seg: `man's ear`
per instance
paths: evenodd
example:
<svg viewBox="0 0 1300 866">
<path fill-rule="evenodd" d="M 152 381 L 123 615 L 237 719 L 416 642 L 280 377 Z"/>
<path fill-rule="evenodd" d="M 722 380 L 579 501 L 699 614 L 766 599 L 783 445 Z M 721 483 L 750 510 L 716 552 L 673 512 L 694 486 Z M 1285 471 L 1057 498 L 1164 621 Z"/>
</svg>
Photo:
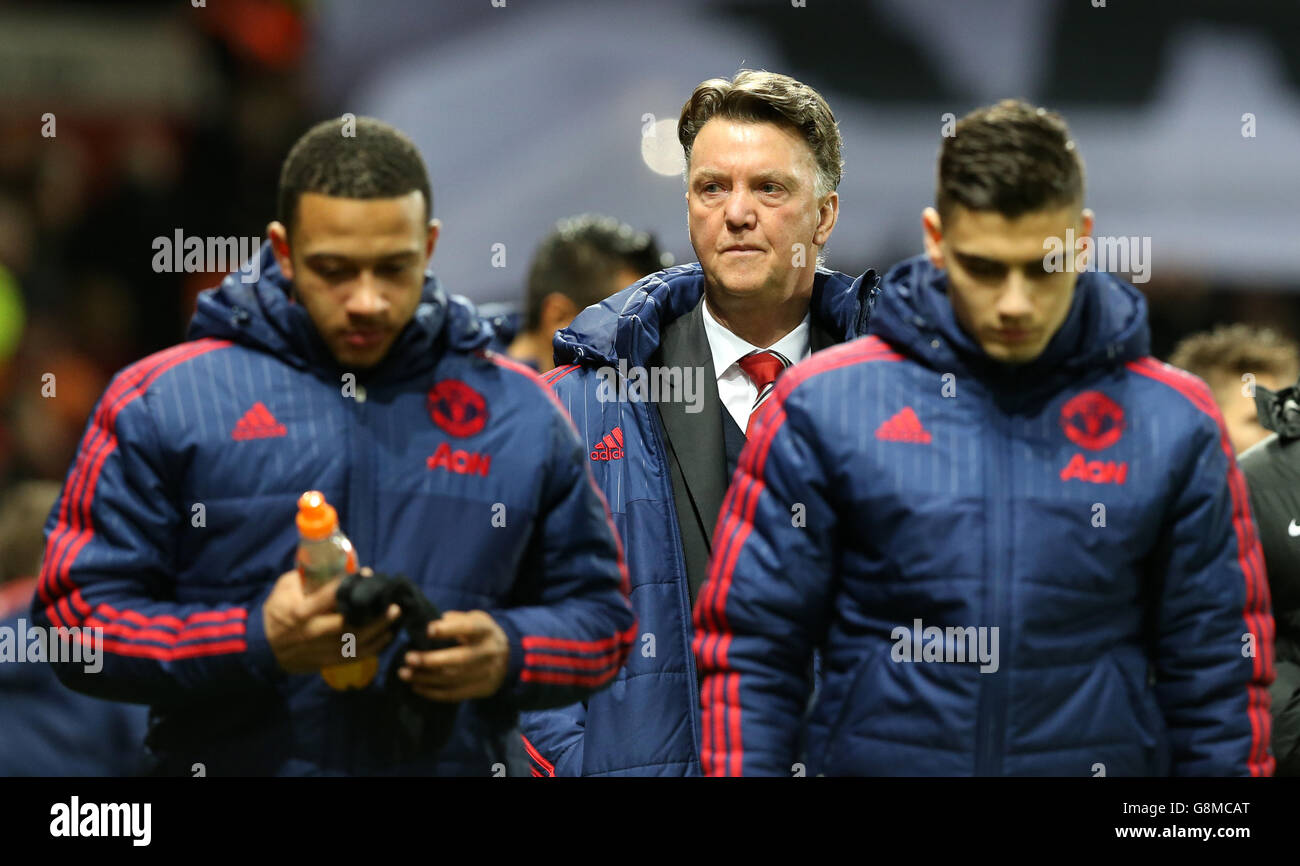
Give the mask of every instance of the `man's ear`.
<svg viewBox="0 0 1300 866">
<path fill-rule="evenodd" d="M 426 261 L 432 258 L 441 229 L 441 223 L 439 219 L 434 218 L 429 220 L 427 231 L 426 244 Z"/>
<path fill-rule="evenodd" d="M 1070 253 L 1075 256 L 1076 269 L 1081 272 L 1091 264 L 1088 260 L 1092 250 L 1095 249 L 1095 244 L 1090 244 L 1085 253 L 1083 238 L 1091 238 L 1094 226 L 1094 214 L 1089 208 L 1082 208 L 1076 228 L 1075 249 Z"/>
<path fill-rule="evenodd" d="M 291 282 L 294 277 L 288 239 L 288 233 L 286 228 L 280 221 L 271 221 L 267 227 L 267 234 L 272 250 L 282 274 Z"/>
<path fill-rule="evenodd" d="M 928 207 L 923 210 L 922 216 L 923 238 L 925 250 L 933 266 L 938 269 L 945 269 L 946 265 L 942 247 L 943 234 L 941 221 L 938 212 L 932 207 Z"/>
<path fill-rule="evenodd" d="M 545 332 L 551 333 L 568 326 L 580 311 L 577 306 L 570 298 L 559 292 L 552 292 L 543 299 L 539 319 L 540 324 Z"/>
<path fill-rule="evenodd" d="M 819 221 L 813 236 L 813 243 L 820 248 L 825 246 L 837 221 L 838 215 L 838 193 L 833 191 L 827 197 L 819 209 Z"/>
</svg>

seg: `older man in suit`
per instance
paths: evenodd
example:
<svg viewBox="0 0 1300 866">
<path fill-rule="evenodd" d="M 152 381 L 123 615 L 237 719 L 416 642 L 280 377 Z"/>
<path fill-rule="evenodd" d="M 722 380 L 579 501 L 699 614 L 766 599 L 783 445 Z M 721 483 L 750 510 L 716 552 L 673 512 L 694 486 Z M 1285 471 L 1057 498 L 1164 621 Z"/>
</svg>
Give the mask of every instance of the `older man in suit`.
<svg viewBox="0 0 1300 866">
<path fill-rule="evenodd" d="M 814 89 L 782 74 L 742 71 L 731 80 L 711 79 L 699 85 L 683 108 L 677 131 L 686 157 L 688 224 L 698 263 L 661 270 L 583 312 L 555 338 L 557 367 L 546 377 L 589 444 L 593 471 L 613 511 L 628 558 L 632 602 L 640 621 L 639 641 L 611 689 L 579 705 L 524 715 L 521 725 L 535 775 L 699 775 L 701 745 L 699 688 L 692 649 L 692 611 L 698 589 L 705 581 L 718 513 L 752 415 L 768 396 L 779 373 L 819 349 L 864 334 L 877 279 L 870 271 L 857 279 L 821 268 L 819 259 L 837 221 L 841 139 L 829 106 Z"/>
</svg>

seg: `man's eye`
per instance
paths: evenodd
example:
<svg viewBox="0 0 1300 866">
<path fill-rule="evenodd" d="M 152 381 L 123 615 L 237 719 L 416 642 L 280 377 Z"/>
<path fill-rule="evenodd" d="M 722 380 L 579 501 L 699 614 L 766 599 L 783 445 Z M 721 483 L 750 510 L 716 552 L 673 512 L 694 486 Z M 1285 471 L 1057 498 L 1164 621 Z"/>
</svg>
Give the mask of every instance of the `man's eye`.
<svg viewBox="0 0 1300 866">
<path fill-rule="evenodd" d="M 761 189 L 764 193 L 773 194 L 780 192 L 780 187 L 774 183 L 766 183 L 761 186 Z"/>
<path fill-rule="evenodd" d="M 722 190 L 721 185 L 713 182 L 703 184 L 701 191 L 706 194 L 713 194 Z"/>
<path fill-rule="evenodd" d="M 1000 276 L 1005 273 L 1005 268 L 994 263 L 983 261 L 974 261 L 965 263 L 964 267 L 972 276 L 983 278 L 992 278 Z"/>
<path fill-rule="evenodd" d="M 380 266 L 376 270 L 377 273 L 384 276 L 397 276 L 403 273 L 406 269 L 406 265 L 389 264 Z"/>
</svg>

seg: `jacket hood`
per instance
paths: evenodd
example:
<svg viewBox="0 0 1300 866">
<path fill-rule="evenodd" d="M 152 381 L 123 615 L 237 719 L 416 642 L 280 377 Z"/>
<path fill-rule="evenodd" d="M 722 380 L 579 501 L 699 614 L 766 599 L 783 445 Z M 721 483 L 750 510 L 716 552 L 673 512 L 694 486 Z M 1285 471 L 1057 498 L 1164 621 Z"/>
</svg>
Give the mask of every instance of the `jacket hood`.
<svg viewBox="0 0 1300 866">
<path fill-rule="evenodd" d="M 633 364 L 647 365 L 659 347 L 663 330 L 671 322 L 694 309 L 704 291 L 704 274 L 698 262 L 670 268 L 650 275 L 599 303 L 583 310 L 568 327 L 558 332 L 554 339 L 555 363 L 616 364 L 621 357 Z M 810 308 L 812 322 L 843 342 L 864 335 L 867 331 L 880 280 L 873 269 L 856 278 L 820 267 L 815 272 Z"/>
<path fill-rule="evenodd" d="M 881 293 L 872 322 L 872 332 L 936 370 L 966 369 L 980 378 L 1013 382 L 1022 388 L 1026 382 L 1063 374 L 1074 375 L 1091 368 L 1118 365 L 1148 355 L 1151 347 L 1145 297 L 1134 287 L 1108 274 L 1088 271 L 1079 275 L 1072 303 L 1064 323 L 1038 358 L 1024 365 L 1009 365 L 989 358 L 957 321 L 947 294 L 947 275 L 921 254 L 895 265 L 883 278 Z"/>
<path fill-rule="evenodd" d="M 191 340 L 207 337 L 225 339 L 275 355 L 294 367 L 331 373 L 342 370 L 319 335 L 305 308 L 290 299 L 290 283 L 280 270 L 268 242 L 264 242 L 258 254 L 256 271 L 251 270 L 252 263 L 225 278 L 218 287 L 201 292 L 187 336 Z M 414 315 L 379 365 L 363 374 L 366 379 L 394 377 L 400 378 L 428 369 L 445 348 L 471 352 L 486 346 L 492 334 L 466 298 L 446 295 L 434 274 L 426 272 L 420 300 Z"/>
</svg>

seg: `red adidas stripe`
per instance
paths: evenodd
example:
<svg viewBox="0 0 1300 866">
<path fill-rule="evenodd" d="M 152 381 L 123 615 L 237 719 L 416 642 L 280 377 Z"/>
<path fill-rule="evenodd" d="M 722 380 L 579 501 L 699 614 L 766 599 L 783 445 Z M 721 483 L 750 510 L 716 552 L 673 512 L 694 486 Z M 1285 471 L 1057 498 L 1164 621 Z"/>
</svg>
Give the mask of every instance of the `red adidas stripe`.
<svg viewBox="0 0 1300 866">
<path fill-rule="evenodd" d="M 226 340 L 204 339 L 181 345 L 154 355 L 125 370 L 101 400 L 92 429 L 87 431 L 80 448 L 74 473 L 65 487 L 62 514 L 49 539 L 49 553 L 42 568 L 38 588 L 48 616 L 55 625 L 62 626 L 79 621 L 71 609 L 74 602 L 85 617 L 91 609 L 70 577 L 70 568 L 80 551 L 94 537 L 91 508 L 99 474 L 104 462 L 116 447 L 115 421 L 118 413 L 146 390 L 161 375 L 181 363 L 232 343 Z M 63 595 L 54 602 L 56 593 Z"/>
<path fill-rule="evenodd" d="M 739 674 L 734 672 L 728 675 L 728 686 L 726 706 L 735 709 L 730 718 L 730 739 L 731 747 L 728 751 L 730 762 L 728 766 L 728 775 L 737 776 L 742 775 L 741 748 L 740 709 L 739 686 Z"/>
<path fill-rule="evenodd" d="M 50 536 L 38 586 L 38 595 L 43 603 L 49 604 L 57 590 L 67 591 L 58 582 L 58 566 L 66 549 L 80 532 L 83 524 L 81 510 L 74 507 L 84 494 L 86 484 L 89 477 L 88 468 L 108 438 L 108 419 L 117 408 L 118 401 L 150 373 L 173 356 L 184 352 L 191 344 L 183 344 L 149 357 L 124 370 L 101 399 L 95 415 L 95 421 L 84 434 L 72 474 L 64 488 L 60 519 Z M 57 625 L 64 624 L 55 619 Z"/>
<path fill-rule="evenodd" d="M 38 580 L 38 595 L 43 603 L 50 604 L 53 590 L 60 589 L 52 583 L 56 563 L 60 560 L 63 550 L 71 539 L 68 533 L 79 530 L 80 512 L 72 512 L 72 502 L 77 501 L 85 482 L 87 466 L 91 457 L 99 446 L 105 426 L 103 420 L 121 394 L 126 392 L 153 369 L 142 363 L 123 372 L 102 398 L 95 416 L 97 420 L 86 432 L 80 445 L 72 474 L 64 488 L 60 517 L 48 540 L 46 553 Z"/>
<path fill-rule="evenodd" d="M 753 516 L 763 488 L 762 471 L 773 440 L 785 421 L 784 401 L 792 390 L 813 375 L 860 363 L 902 360 L 902 356 L 877 337 L 868 337 L 816 354 L 806 361 L 789 369 L 779 380 L 767 410 L 760 416 L 756 431 L 742 453 L 736 479 L 731 486 L 721 513 L 726 515 L 716 536 L 723 540 L 712 561 L 709 578 L 697 604 L 696 625 L 708 625 L 708 639 L 696 642 L 700 665 L 706 667 L 712 698 L 709 707 L 711 725 L 705 725 L 705 736 L 710 738 L 704 749 L 710 775 L 722 772 L 740 775 L 744 766 L 738 672 L 725 673 L 731 636 L 725 609 L 735 565 L 752 528 Z M 726 751 L 721 767 L 717 761 L 719 745 Z"/>
<path fill-rule="evenodd" d="M 600 488 L 596 484 L 589 467 L 585 467 L 587 480 L 602 504 L 606 524 L 614 538 L 622 592 L 626 599 L 630 594 L 630 582 L 622 540 L 613 522 L 612 513 L 607 500 Z M 497 354 L 489 352 L 488 357 L 497 365 L 523 375 L 540 389 L 560 412 L 562 417 L 576 436 L 585 443 L 586 439 L 580 436 L 570 416 L 551 388 L 544 385 L 531 369 L 504 358 Z M 570 369 L 552 382 L 577 369 L 578 365 L 570 365 Z"/>
<path fill-rule="evenodd" d="M 1229 459 L 1228 481 L 1236 505 L 1238 496 L 1248 502 L 1247 487 L 1243 476 L 1238 467 L 1218 411 L 1217 405 L 1209 393 L 1201 393 L 1197 388 L 1198 382 L 1175 368 L 1169 368 L 1152 358 L 1146 358 L 1130 364 L 1140 364 L 1145 361 L 1144 370 L 1134 368 L 1136 372 L 1141 372 L 1178 390 L 1206 414 L 1216 419 L 1220 427 L 1220 443 Z M 1256 598 L 1252 591 L 1267 590 L 1266 572 L 1261 546 L 1251 545 L 1245 550 L 1246 560 L 1253 566 L 1253 572 L 1243 568 L 1243 573 L 1254 578 L 1253 584 L 1247 583 L 1247 602 L 1252 604 Z M 1249 521 L 1234 509 L 1234 525 L 1240 536 L 1243 530 L 1249 530 Z M 1180 380 L 1187 389 L 1180 387 Z M 1256 664 L 1260 661 L 1257 655 Z"/>
<path fill-rule="evenodd" d="M 545 759 L 532 743 L 527 738 L 521 734 L 521 739 L 525 749 L 530 758 L 534 761 L 544 770 L 546 775 L 554 777 L 555 771 L 553 764 Z M 535 775 L 544 775 L 535 768 L 531 768 Z"/>
<path fill-rule="evenodd" d="M 174 644 L 207 638 L 241 636 L 245 633 L 245 624 L 243 620 L 221 625 L 202 626 L 190 629 L 180 633 L 110 622 L 97 617 L 93 613 L 82 621 L 85 625 L 102 627 L 105 633 L 124 638 L 132 641 L 150 641 Z"/>
<path fill-rule="evenodd" d="M 1188 374 L 1147 357 L 1125 364 L 1129 370 L 1160 382 L 1179 392 L 1201 411 L 1210 416 L 1218 427 L 1220 444 L 1228 463 L 1227 480 L 1232 502 L 1232 521 L 1237 543 L 1237 556 L 1245 584 L 1246 596 L 1242 616 L 1248 630 L 1256 636 L 1257 652 L 1253 660 L 1252 672 L 1257 680 L 1273 676 L 1272 652 L 1273 630 L 1263 614 L 1263 607 L 1270 599 L 1261 546 L 1250 518 L 1249 498 L 1244 477 L 1239 468 L 1219 410 L 1206 386 Z M 1260 686 L 1249 685 L 1247 715 L 1253 732 L 1249 768 L 1252 775 L 1272 775 L 1276 762 L 1266 749 L 1271 722 L 1267 707 L 1267 690 Z"/>
<path fill-rule="evenodd" d="M 630 644 L 635 632 L 635 625 L 628 630 L 603 639 L 587 641 L 540 636 L 525 636 L 520 640 L 524 650 L 545 649 L 554 649 L 590 653 L 603 652 L 624 644 Z"/>
<path fill-rule="evenodd" d="M 200 611 L 187 616 L 185 620 L 169 615 L 157 615 L 150 617 L 131 610 L 119 611 L 106 603 L 101 603 L 98 608 L 112 618 L 122 618 L 144 626 L 164 625 L 179 629 L 189 628 L 193 623 L 216 622 L 223 622 L 234 619 L 247 619 L 247 609 L 238 607 L 221 610 Z"/>
<path fill-rule="evenodd" d="M 621 649 L 614 649 L 602 656 L 591 658 L 581 658 L 546 654 L 524 653 L 524 666 L 529 667 L 566 667 L 578 670 L 602 670 L 612 664 L 616 666 L 619 662 L 621 654 Z"/>
<path fill-rule="evenodd" d="M 91 520 L 91 508 L 99 474 L 106 459 L 116 449 L 117 441 L 114 427 L 117 415 L 125 406 L 144 393 L 157 378 L 180 363 L 224 345 L 230 345 L 229 341 L 212 341 L 217 345 L 197 345 L 190 351 L 171 356 L 162 364 L 155 368 L 115 405 L 107 420 L 107 434 L 103 444 L 97 451 L 77 506 L 81 516 L 80 528 L 65 548 L 57 576 L 56 586 L 76 587 L 70 577 L 70 568 L 80 551 L 93 537 L 94 532 Z"/>
<path fill-rule="evenodd" d="M 60 588 L 55 580 L 57 565 L 67 545 L 81 526 L 81 512 L 73 510 L 73 503 L 79 502 L 84 493 L 89 467 L 100 448 L 108 438 L 107 430 L 110 416 L 114 417 L 118 401 L 151 372 L 170 358 L 190 348 L 193 344 L 182 344 L 142 360 L 124 370 L 101 399 L 95 414 L 95 422 L 83 435 L 73 472 L 64 488 L 60 518 L 49 538 L 46 555 L 38 582 L 38 594 L 42 602 L 49 604 L 53 591 Z"/>
<path fill-rule="evenodd" d="M 723 687 L 728 676 L 724 673 L 718 672 L 711 675 L 714 700 L 713 704 L 715 711 L 713 722 L 714 763 L 714 773 L 720 775 L 727 769 L 727 744 L 725 740 L 725 725 L 729 710 L 723 699 Z M 720 755 L 723 761 L 720 767 L 717 762 Z"/>
<path fill-rule="evenodd" d="M 785 420 L 784 405 L 778 402 L 774 407 L 768 420 L 760 426 L 752 452 L 749 444 L 741 457 L 741 464 L 753 464 L 757 453 L 757 471 L 744 475 L 745 491 L 737 494 L 741 499 L 742 524 L 734 543 L 723 554 L 721 580 L 716 592 L 710 597 L 705 615 L 711 615 L 716 627 L 712 632 L 702 648 L 701 664 L 708 660 L 709 680 L 714 691 L 712 738 L 708 748 L 715 753 L 720 744 L 724 750 L 722 772 L 739 776 L 743 762 L 743 742 L 740 729 L 739 674 L 726 672 L 727 654 L 732 637 L 725 611 L 725 604 L 736 560 L 752 525 L 753 512 L 764 485 L 761 480 L 761 469 L 771 442 Z M 718 774 L 718 764 L 712 763 L 712 774 Z M 711 575 L 709 585 L 716 579 Z M 723 699 L 719 707 L 718 696 Z"/>
<path fill-rule="evenodd" d="M 812 376 L 854 364 L 878 361 L 900 361 L 903 356 L 892 350 L 887 343 L 873 335 L 817 353 L 805 361 L 792 367 L 783 374 L 777 384 L 777 390 L 767 404 L 776 404 L 763 416 L 767 423 L 755 431 L 755 441 L 761 437 L 761 430 L 771 426 L 770 419 L 790 391 Z M 749 486 L 743 480 L 739 483 L 733 482 L 727 493 L 719 515 L 720 526 L 715 528 L 714 539 L 721 537 L 724 557 L 729 550 L 735 525 L 739 514 L 735 508 L 737 498 L 747 491 Z M 714 613 L 718 606 L 711 601 L 717 594 L 717 587 L 713 579 L 715 572 L 711 566 L 710 575 L 700 599 L 704 604 L 697 605 L 697 620 L 701 612 L 715 631 L 718 623 Z M 715 553 L 712 563 L 720 563 L 722 558 Z M 746 466 L 742 451 L 741 463 Z"/>
<path fill-rule="evenodd" d="M 601 686 L 613 679 L 617 673 L 618 668 L 614 668 L 606 672 L 598 675 L 567 674 L 558 672 L 524 669 L 520 675 L 520 681 L 546 684 L 585 687 Z"/>
<path fill-rule="evenodd" d="M 543 375 L 544 384 L 549 388 L 553 387 L 560 380 L 581 367 L 577 364 L 568 364 L 554 369 Z"/>
<path fill-rule="evenodd" d="M 172 661 L 205 656 L 246 651 L 246 643 L 243 639 L 209 643 L 194 644 L 172 648 L 163 648 L 147 645 L 124 643 L 106 638 L 103 642 L 103 648 L 122 656 L 147 658 L 160 661 Z"/>
<path fill-rule="evenodd" d="M 82 616 L 88 615 L 90 608 L 81 596 L 78 588 L 69 596 L 60 597 L 53 606 L 47 607 L 47 611 L 50 615 L 52 623 L 58 627 L 65 627 L 74 626 Z M 81 611 L 80 615 L 74 611 Z"/>
</svg>

